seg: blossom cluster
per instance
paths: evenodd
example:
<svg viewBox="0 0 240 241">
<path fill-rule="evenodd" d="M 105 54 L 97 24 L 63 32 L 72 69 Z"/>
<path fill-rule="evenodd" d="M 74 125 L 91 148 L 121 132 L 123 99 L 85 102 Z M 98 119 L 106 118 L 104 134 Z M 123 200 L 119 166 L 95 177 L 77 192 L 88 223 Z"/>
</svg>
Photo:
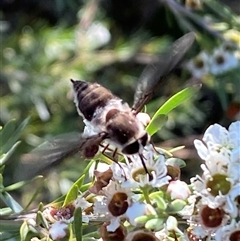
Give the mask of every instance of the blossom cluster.
<svg viewBox="0 0 240 241">
<path fill-rule="evenodd" d="M 224 44 L 214 49 L 212 53 L 207 53 L 206 51 L 202 51 L 196 56 L 194 58 L 187 62 L 185 66 L 188 71 L 192 74 L 192 76 L 200 79 L 209 74 L 216 75 L 224 74 L 225 73 L 229 71 L 238 67 L 239 67 L 239 60 L 237 55 L 239 51 L 240 50 L 232 51 L 229 45 L 230 44 Z"/>
<path fill-rule="evenodd" d="M 214 124 L 207 129 L 203 137 L 202 141 L 198 140 L 194 141 L 198 154 L 205 162 L 200 166 L 203 172 L 201 176 L 197 176 L 191 179 L 193 190 L 193 195 L 197 201 L 195 203 L 195 211 L 189 219 L 191 229 L 191 233 L 201 240 L 208 237 L 212 240 L 220 241 L 223 240 L 239 240 L 240 236 L 240 224 L 239 220 L 240 216 L 240 161 L 240 120 L 231 124 L 228 130 L 218 124 Z"/>
<path fill-rule="evenodd" d="M 137 240 L 151 240 L 156 241 L 171 237 L 175 237 L 179 240 L 185 240 L 185 235 L 178 227 L 177 216 L 188 202 L 187 199 L 191 193 L 187 184 L 179 180 L 180 170 L 178 166 L 170 159 L 166 159 L 165 155 L 155 150 L 151 144 L 144 148 L 142 155 L 136 154 L 137 155 L 124 156 L 123 162 L 114 162 L 110 165 L 100 162 L 93 172 L 95 181 L 88 191 L 90 193 L 91 199 L 86 194 L 82 194 L 74 201 L 63 207 L 57 208 L 52 206 L 46 208 L 42 214 L 43 218 L 49 222 L 49 236 L 54 240 L 58 240 L 68 236 L 69 232 L 67 230 L 68 225 L 73 222 L 74 210 L 80 206 L 83 211 L 83 218 L 82 222 L 89 223 L 93 219 L 104 220 L 99 230 L 100 237 L 99 241 L 116 240 Z M 90 168 L 90 177 L 92 174 L 92 168 Z"/>
<path fill-rule="evenodd" d="M 48 206 L 42 213 L 42 219 L 46 220 L 49 237 L 54 240 L 67 240 L 70 234 L 69 229 L 70 225 L 74 220 L 74 211 L 80 206 L 82 211 L 82 222 L 90 225 L 93 220 L 101 224 L 98 230 L 99 237 L 90 239 L 97 241 L 139 241 L 143 240 L 156 241 L 191 241 L 198 240 L 219 241 L 224 240 L 235 241 L 240 239 L 240 201 L 240 120 L 231 124 L 228 130 L 217 124 L 210 126 L 206 131 L 202 139 L 193 141 L 198 153 L 204 162 L 201 166 L 202 174 L 191 178 L 190 185 L 180 180 L 180 162 L 163 153 L 151 145 L 145 147 L 142 154 L 124 156 L 121 161 L 110 164 L 102 163 L 94 164 L 89 171 L 89 176 L 94 178 L 94 182 L 87 192 L 81 194 L 73 201 L 62 207 Z"/>
</svg>

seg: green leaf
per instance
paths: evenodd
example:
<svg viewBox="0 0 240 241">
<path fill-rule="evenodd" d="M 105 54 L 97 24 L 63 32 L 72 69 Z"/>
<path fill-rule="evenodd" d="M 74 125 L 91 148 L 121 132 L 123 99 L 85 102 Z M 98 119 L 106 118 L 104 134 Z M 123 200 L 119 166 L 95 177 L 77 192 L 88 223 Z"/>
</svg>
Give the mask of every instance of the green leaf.
<svg viewBox="0 0 240 241">
<path fill-rule="evenodd" d="M 38 176 L 33 179 L 29 181 L 30 180 L 25 181 L 21 181 L 8 186 L 3 188 L 2 190 L 3 192 L 5 191 L 7 192 L 16 190 L 22 188 L 24 186 L 29 184 L 30 183 L 31 183 L 36 180 L 43 178 L 42 176 Z"/>
<path fill-rule="evenodd" d="M 153 122 L 161 115 L 166 115 L 172 110 L 191 97 L 195 95 L 198 90 L 200 89 L 200 85 L 195 85 L 184 89 L 173 96 L 162 105 L 157 111 L 152 118 L 146 129 L 149 134 L 152 135 L 156 133 L 157 129 L 158 128 L 153 128 L 151 127 Z"/>
<path fill-rule="evenodd" d="M 1 137 L 0 137 L 4 143 L 1 148 L 0 151 L 1 154 L 8 152 L 15 143 L 19 138 L 24 128 L 25 128 L 29 121 L 30 117 L 26 118 L 14 131 L 12 130 L 13 126 L 13 125 L 16 126 L 16 122 L 15 125 L 14 125 L 14 123 L 9 124 L 10 125 L 9 128 L 7 123 L 5 126 L 7 126 L 6 131 L 4 126 L 2 133 L 3 132 Z M 16 121 L 14 120 L 13 120 L 14 122 Z"/>
<path fill-rule="evenodd" d="M 0 165 L 0 174 L 2 174 L 5 168 L 5 165 Z M 0 182 L 0 187 L 2 184 L 2 182 Z"/>
<path fill-rule="evenodd" d="M 1 231 L 1 224 L 0 227 L 0 240 L 3 241 L 15 240 L 19 240 L 19 228 L 16 230 L 9 232 L 5 231 Z"/>
<path fill-rule="evenodd" d="M 44 228 L 49 229 L 49 225 L 47 220 L 46 219 L 43 215 L 41 211 L 38 211 L 36 217 L 36 224 L 38 225 L 42 225 Z"/>
<path fill-rule="evenodd" d="M 8 215 L 12 213 L 12 209 L 8 207 L 4 207 L 6 208 L 1 208 L 0 210 L 0 214 L 1 216 Z"/>
<path fill-rule="evenodd" d="M 83 187 L 83 183 L 85 176 L 85 174 L 88 173 L 89 169 L 90 168 L 92 164 L 95 160 L 91 160 L 88 164 L 84 169 L 82 173 L 84 174 L 74 183 L 69 191 L 66 196 L 64 200 L 63 206 L 67 205 L 67 204 L 76 199 L 79 193 L 79 190 L 84 191 L 86 188 L 87 187 L 91 185 L 92 184 L 85 184 Z"/>
<path fill-rule="evenodd" d="M 19 228 L 20 228 L 23 222 L 24 221 L 14 220 L 15 221 L 11 220 L 2 220 L 1 218 L 0 225 L 0 234 L 4 231 L 9 232 L 13 233 L 11 232 L 18 231 L 19 233 Z M 0 240 L 2 240 L 1 237 L 0 235 Z"/>
<path fill-rule="evenodd" d="M 153 218 L 155 219 L 148 220 L 145 225 L 145 228 L 149 230 L 159 230 L 163 228 L 164 224 L 164 222 L 165 220 L 158 218 Z"/>
<path fill-rule="evenodd" d="M 12 136 L 16 127 L 16 121 L 17 120 L 13 119 L 9 121 L 8 121 L 4 126 L 2 130 L 0 132 L 0 140 L 3 142 L 7 142 L 7 140 L 8 140 L 10 136 Z M 3 146 L 3 143 L 2 144 Z"/>
<path fill-rule="evenodd" d="M 165 210 L 167 208 L 167 204 L 162 196 L 164 194 L 160 191 L 158 192 L 152 193 L 149 195 L 150 199 L 156 202 L 158 209 L 163 210 Z"/>
<path fill-rule="evenodd" d="M 84 169 L 82 173 L 84 174 L 88 173 L 90 168 L 92 165 L 96 160 L 94 159 L 92 159 Z"/>
<path fill-rule="evenodd" d="M 81 192 L 84 192 L 88 190 L 92 184 L 93 183 L 85 183 L 87 184 L 83 184 L 80 189 Z"/>
<path fill-rule="evenodd" d="M 75 232 L 76 240 L 78 241 L 82 241 L 82 210 L 79 206 L 76 210 L 75 208 L 74 217 L 74 224 L 73 222 Z"/>
<path fill-rule="evenodd" d="M 18 146 L 21 142 L 22 141 L 19 141 L 15 143 L 10 149 L 7 153 L 2 154 L 2 156 L 0 158 L 0 165 L 2 165 L 6 163 L 9 159 Z"/>
<path fill-rule="evenodd" d="M 137 223 L 135 224 L 139 224 L 144 225 L 147 221 L 156 217 L 156 215 L 153 215 L 150 214 L 146 215 L 140 216 L 134 219 L 134 221 Z"/>
<path fill-rule="evenodd" d="M 66 197 L 66 195 L 63 195 L 54 200 L 49 204 L 51 204 L 59 206 L 63 206 L 62 205 Z"/>
<path fill-rule="evenodd" d="M 94 231 L 92 232 L 88 232 L 83 235 L 83 240 L 85 240 L 83 241 L 88 240 L 89 237 L 92 241 L 94 239 L 92 238 L 99 239 L 100 239 L 100 235 L 98 231 Z"/>
<path fill-rule="evenodd" d="M 232 10 L 227 6 L 218 1 L 210 0 L 205 0 L 204 3 L 205 4 L 216 14 L 222 19 L 222 22 L 226 22 L 232 25 L 233 24 L 235 24 L 239 26 L 239 21 L 237 15 L 236 16 Z"/>
<path fill-rule="evenodd" d="M 148 126 L 147 127 L 147 131 L 151 136 L 151 133 L 155 133 L 161 129 L 167 121 L 168 117 L 165 115 L 163 114 L 159 114 L 161 115 L 156 116 L 156 118 L 152 119 Z"/>
<path fill-rule="evenodd" d="M 186 166 L 186 165 L 185 161 L 179 158 L 168 158 L 165 163 L 167 165 L 176 166 L 180 168 L 182 168 Z"/>
<path fill-rule="evenodd" d="M 15 213 L 20 213 L 23 209 L 18 202 L 16 202 L 14 198 L 8 193 L 6 192 L 2 192 L 4 193 L 0 193 L 0 197 L 6 205 L 12 209 Z"/>
<path fill-rule="evenodd" d="M 25 241 L 29 232 L 29 228 L 27 223 L 25 220 L 20 229 L 20 233 L 21 241 Z"/>
<path fill-rule="evenodd" d="M 81 187 L 83 183 L 83 181 L 85 177 L 85 175 L 82 175 L 72 186 L 71 188 L 67 194 L 64 201 L 63 206 L 64 206 L 76 199 L 78 195 L 79 191 L 79 190 Z"/>
<path fill-rule="evenodd" d="M 45 180 L 43 181 L 42 182 L 40 186 L 39 186 L 33 194 L 31 199 L 30 199 L 28 203 L 25 207 L 24 209 L 27 210 L 30 205 L 35 201 L 36 197 L 40 192 L 41 194 L 42 189 L 45 185 L 46 180 Z M 38 176 L 33 179 L 33 180 L 40 179 L 38 178 L 43 178 L 42 176 Z"/>
<path fill-rule="evenodd" d="M 0 190 L 4 188 L 3 181 L 3 177 L 1 173 L 0 174 Z"/>
<path fill-rule="evenodd" d="M 186 205 L 186 202 L 184 200 L 178 199 L 176 199 L 172 201 L 170 205 L 171 209 L 171 211 L 178 212 L 182 210 Z"/>
</svg>

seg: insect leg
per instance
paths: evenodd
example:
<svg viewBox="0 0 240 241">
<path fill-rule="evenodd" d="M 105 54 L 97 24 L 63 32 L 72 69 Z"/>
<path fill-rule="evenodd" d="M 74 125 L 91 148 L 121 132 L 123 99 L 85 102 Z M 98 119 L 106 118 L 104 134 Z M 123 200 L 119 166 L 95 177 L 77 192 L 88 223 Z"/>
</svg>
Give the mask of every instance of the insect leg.
<svg viewBox="0 0 240 241">
<path fill-rule="evenodd" d="M 147 175 L 148 174 L 149 175 L 149 179 L 152 180 L 152 174 L 150 173 L 149 172 L 147 168 L 144 160 L 144 156 L 141 154 L 139 154 L 143 167 Z"/>
</svg>

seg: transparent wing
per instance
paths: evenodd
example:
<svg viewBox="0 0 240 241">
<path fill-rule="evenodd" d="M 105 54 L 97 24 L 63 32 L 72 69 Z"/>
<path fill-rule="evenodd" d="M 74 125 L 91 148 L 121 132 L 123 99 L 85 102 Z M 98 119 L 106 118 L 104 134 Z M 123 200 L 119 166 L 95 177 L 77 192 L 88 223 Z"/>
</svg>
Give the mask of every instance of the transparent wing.
<svg viewBox="0 0 240 241">
<path fill-rule="evenodd" d="M 16 176 L 18 180 L 21 176 L 27 179 L 35 176 L 39 174 L 43 174 L 46 170 L 58 164 L 66 158 L 75 154 L 78 152 L 82 153 L 87 146 L 92 145 L 98 140 L 98 144 L 97 142 L 96 145 L 100 144 L 101 139 L 97 136 L 87 137 L 83 137 L 81 133 L 74 132 L 70 133 L 62 134 L 51 139 L 45 142 L 39 146 L 29 153 L 22 156 L 20 165 L 17 171 Z"/>
<path fill-rule="evenodd" d="M 173 45 L 169 51 L 160 56 L 160 60 L 156 64 L 147 66 L 144 70 L 139 79 L 139 83 L 138 83 L 134 97 L 134 101 L 133 108 L 137 113 L 141 110 L 147 101 L 151 98 L 154 91 L 158 86 L 160 84 L 165 80 L 174 68 L 178 65 L 192 45 L 195 39 L 195 34 L 192 32 L 189 33 L 176 40 Z"/>
</svg>

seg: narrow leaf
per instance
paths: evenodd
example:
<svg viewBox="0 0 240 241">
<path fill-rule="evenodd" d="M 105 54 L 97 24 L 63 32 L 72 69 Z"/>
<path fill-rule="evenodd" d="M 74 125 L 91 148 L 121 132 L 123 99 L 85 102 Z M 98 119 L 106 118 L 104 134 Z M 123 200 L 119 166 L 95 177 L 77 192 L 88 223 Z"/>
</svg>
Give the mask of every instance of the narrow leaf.
<svg viewBox="0 0 240 241">
<path fill-rule="evenodd" d="M 0 228 L 0 240 L 3 241 L 15 240 L 19 240 L 19 229 L 10 232 L 4 231 L 2 232 Z M 1 229 L 1 224 L 0 227 Z"/>
<path fill-rule="evenodd" d="M 166 115 L 172 110 L 191 97 L 195 95 L 198 90 L 200 89 L 200 85 L 196 85 L 184 89 L 173 96 L 162 105 L 157 111 L 152 118 L 149 124 L 146 129 L 149 134 L 152 135 L 156 133 L 157 129 L 155 128 L 151 131 L 150 132 L 149 127 L 151 130 L 151 123 L 155 121 L 156 118 L 160 115 Z"/>
<path fill-rule="evenodd" d="M 63 206 L 67 205 L 68 204 L 77 198 L 79 190 L 77 186 L 78 185 L 73 184 L 70 190 L 67 194 L 64 201 Z"/>
<path fill-rule="evenodd" d="M 229 7 L 230 6 L 223 5 L 221 2 L 217 1 L 209 0 L 205 0 L 204 3 L 205 4 L 216 14 L 221 18 L 223 22 L 226 22 L 232 25 L 233 23 L 238 24 L 239 24 L 238 17 L 234 13 Z"/>
<path fill-rule="evenodd" d="M 29 231 L 28 225 L 26 221 L 25 220 L 20 229 L 20 233 L 21 241 L 25 241 L 27 237 L 27 235 Z"/>
<path fill-rule="evenodd" d="M 15 143 L 19 138 L 23 130 L 26 126 L 29 121 L 30 117 L 27 118 L 20 124 L 16 130 L 13 131 L 15 132 L 11 132 L 11 137 L 6 140 L 4 141 L 6 141 L 2 147 L 2 153 L 6 153 Z M 5 128 L 4 126 L 3 130 L 3 132 Z"/>
<path fill-rule="evenodd" d="M 25 181 L 21 181 L 8 186 L 2 189 L 4 190 L 1 191 L 7 191 L 7 192 L 16 190 L 17 189 L 21 188 L 26 185 L 30 183 L 31 183 L 36 180 L 44 178 L 42 176 L 38 176 L 33 179 L 29 181 L 30 180 Z"/>
<path fill-rule="evenodd" d="M 78 241 L 82 241 L 82 209 L 79 207 L 75 210 L 74 215 L 74 227 L 76 239 Z"/>
<path fill-rule="evenodd" d="M 17 120 L 13 119 L 9 121 L 4 125 L 4 126 L 0 132 L 0 140 L 2 141 L 2 145 L 8 141 L 9 137 L 11 137 L 13 134 L 16 127 L 16 121 Z"/>
<path fill-rule="evenodd" d="M 26 205 L 24 209 L 27 210 L 30 205 L 35 201 L 36 197 L 42 190 L 45 185 L 45 180 L 44 180 L 39 187 L 40 188 L 36 188 L 38 189 L 33 193 L 32 197 L 29 201 L 27 205 Z M 35 178 L 33 179 L 36 179 L 43 178 L 41 177 L 43 176 L 39 176 Z"/>
<path fill-rule="evenodd" d="M 49 225 L 47 220 L 46 219 L 43 215 L 41 211 L 39 211 L 37 212 L 36 221 L 37 226 L 38 225 L 42 225 L 44 228 L 49 229 Z"/>
<path fill-rule="evenodd" d="M 3 177 L 1 173 L 0 174 L 0 193 L 2 188 L 3 189 L 4 188 L 3 181 Z"/>
<path fill-rule="evenodd" d="M 18 146 L 21 142 L 22 141 L 19 141 L 15 143 L 10 149 L 10 150 L 7 151 L 9 152 L 2 154 L 2 156 L 0 158 L 0 165 L 2 165 L 6 163 L 14 152 Z"/>
<path fill-rule="evenodd" d="M 162 114 L 159 115 L 155 117 L 157 118 L 152 119 L 152 120 L 147 127 L 147 131 L 151 136 L 151 133 L 155 133 L 161 129 L 167 121 L 168 117 L 166 115 Z"/>
<path fill-rule="evenodd" d="M 78 195 L 78 192 L 81 187 L 83 183 L 83 181 L 85 177 L 85 175 L 82 175 L 72 186 L 68 193 L 67 194 L 65 199 L 63 205 L 64 206 L 76 199 Z"/>
<path fill-rule="evenodd" d="M 83 184 L 80 189 L 81 192 L 83 192 L 87 191 L 90 187 L 91 185 L 92 187 L 92 183 L 85 183 L 87 184 Z"/>
<path fill-rule="evenodd" d="M 14 212 L 14 213 L 18 213 L 22 211 L 23 209 L 18 202 L 16 202 L 14 198 L 8 193 L 6 192 L 2 192 L 4 193 L 0 193 L 0 197 L 7 206 L 11 208 Z"/>
<path fill-rule="evenodd" d="M 4 216 L 9 215 L 13 212 L 12 211 L 9 207 L 4 207 L 6 208 L 1 208 L 0 211 L 0 216 Z"/>
</svg>

